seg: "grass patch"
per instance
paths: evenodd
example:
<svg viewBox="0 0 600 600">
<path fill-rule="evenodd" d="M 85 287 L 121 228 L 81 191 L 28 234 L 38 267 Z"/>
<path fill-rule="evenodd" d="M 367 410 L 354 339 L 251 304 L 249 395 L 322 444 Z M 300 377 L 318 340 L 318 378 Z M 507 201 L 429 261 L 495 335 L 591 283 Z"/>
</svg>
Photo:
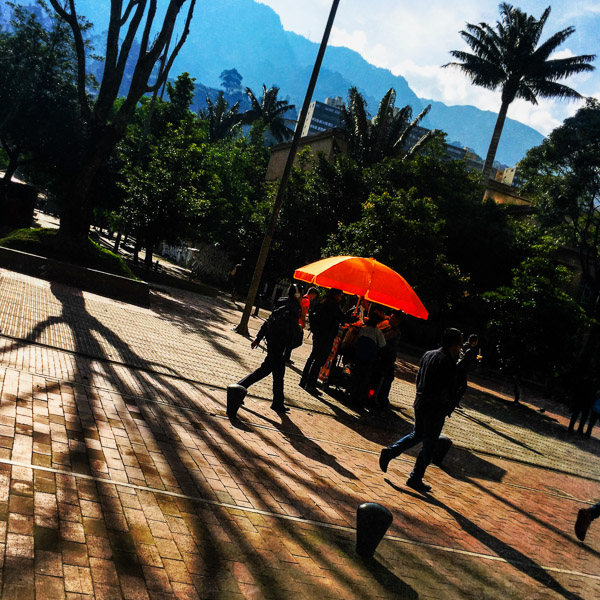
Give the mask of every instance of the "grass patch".
<svg viewBox="0 0 600 600">
<path fill-rule="evenodd" d="M 89 238 L 84 245 L 67 242 L 59 238 L 57 229 L 43 228 L 26 228 L 12 231 L 5 237 L 0 239 L 0 246 L 21 251 L 72 264 L 113 274 L 136 280 L 139 280 L 136 276 L 120 257 L 96 243 Z"/>
</svg>

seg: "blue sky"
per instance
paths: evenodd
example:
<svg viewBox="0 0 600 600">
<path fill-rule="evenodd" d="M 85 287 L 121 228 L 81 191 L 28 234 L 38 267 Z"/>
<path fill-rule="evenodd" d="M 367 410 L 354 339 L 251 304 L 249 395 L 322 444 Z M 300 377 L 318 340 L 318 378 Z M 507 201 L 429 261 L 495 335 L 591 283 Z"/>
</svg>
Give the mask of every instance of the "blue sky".
<svg viewBox="0 0 600 600">
<path fill-rule="evenodd" d="M 428 0 L 424 2 L 409 2 L 405 0 L 341 0 L 329 44 L 353 48 L 372 64 L 389 69 L 395 74 L 404 76 L 419 97 L 442 101 L 447 104 L 470 104 L 482 109 L 498 112 L 500 102 L 499 94 L 473 86 L 458 70 L 440 68 L 451 60 L 449 50 L 466 48 L 458 32 L 464 28 L 466 22 L 495 24 L 499 16 L 499 2 L 487 0 L 465 0 L 455 3 L 444 0 Z M 560 56 L 587 54 L 600 55 L 600 0 L 561 0 L 552 4 L 552 11 L 544 29 L 542 40 L 572 24 L 577 30 L 560 48 Z M 320 41 L 331 6 L 331 0 L 256 0 L 273 8 L 279 15 L 285 29 L 301 34 L 314 41 Z M 576 111 L 581 102 L 552 101 L 540 100 L 538 106 L 518 100 L 510 106 L 508 116 L 529 125 L 545 135 Z M 563 82 L 585 96 L 593 96 L 600 99 L 600 56 L 594 63 L 596 71 L 591 74 L 571 77 Z M 512 4 L 538 18 L 550 3 L 533 0 L 523 0 Z"/>
</svg>

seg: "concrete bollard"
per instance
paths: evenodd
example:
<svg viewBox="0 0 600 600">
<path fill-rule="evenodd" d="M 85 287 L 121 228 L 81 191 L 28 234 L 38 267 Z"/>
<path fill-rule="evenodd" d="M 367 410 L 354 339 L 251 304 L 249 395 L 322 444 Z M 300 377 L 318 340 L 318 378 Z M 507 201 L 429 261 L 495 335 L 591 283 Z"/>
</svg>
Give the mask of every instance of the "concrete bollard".
<svg viewBox="0 0 600 600">
<path fill-rule="evenodd" d="M 433 464 L 441 467 L 444 459 L 448 451 L 452 445 L 452 441 L 448 436 L 441 435 L 436 443 L 432 459 Z"/>
<path fill-rule="evenodd" d="M 391 524 L 393 520 L 393 515 L 388 509 L 376 503 L 367 502 L 360 505 L 357 510 L 356 539 L 356 551 L 360 556 L 367 557 L 372 557 L 379 543 L 382 539 Z"/>
<path fill-rule="evenodd" d="M 238 384 L 232 384 L 227 387 L 227 416 L 231 419 L 236 419 L 238 410 L 242 405 L 247 392 L 246 388 Z"/>
</svg>

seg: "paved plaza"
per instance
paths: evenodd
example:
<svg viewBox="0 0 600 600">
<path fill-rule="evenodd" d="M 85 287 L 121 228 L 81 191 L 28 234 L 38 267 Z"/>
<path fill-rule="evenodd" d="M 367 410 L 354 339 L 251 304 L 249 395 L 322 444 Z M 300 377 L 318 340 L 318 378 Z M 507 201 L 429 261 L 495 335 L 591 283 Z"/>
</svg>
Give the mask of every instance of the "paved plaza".
<svg viewBox="0 0 600 600">
<path fill-rule="evenodd" d="M 251 350 L 249 340 L 232 331 L 242 312 L 226 295 L 202 296 L 167 288 L 151 290 L 151 308 L 143 308 L 0 269 L 0 532 L 3 599 L 218 599 L 525 598 L 600 599 L 600 521 L 593 524 L 584 543 L 577 541 L 572 527 L 578 510 L 600 500 L 600 439 L 567 435 L 568 414 L 565 409 L 526 389 L 522 405 L 514 405 L 500 383 L 476 376 L 463 402 L 465 410 L 449 418 L 444 431 L 455 442 L 441 468 L 432 466 L 425 475 L 434 492 L 422 496 L 403 485 L 414 463 L 414 451 L 392 462 L 386 475 L 378 469 L 379 449 L 412 429 L 415 357 L 400 355 L 391 398 L 393 410 L 379 415 L 350 409 L 333 393 L 314 398 L 298 386 L 301 368 L 310 351 L 310 339 L 293 353 L 294 365 L 286 371 L 285 394 L 292 411 L 284 416 L 270 410 L 271 378 L 253 386 L 236 423 L 225 416 L 225 388 L 261 364 L 263 349 Z M 372 559 L 359 558 L 354 549 L 357 505 L 367 501 L 380 503 L 391 511 L 395 519 Z M 255 334 L 262 321 L 252 317 L 249 330 Z"/>
</svg>

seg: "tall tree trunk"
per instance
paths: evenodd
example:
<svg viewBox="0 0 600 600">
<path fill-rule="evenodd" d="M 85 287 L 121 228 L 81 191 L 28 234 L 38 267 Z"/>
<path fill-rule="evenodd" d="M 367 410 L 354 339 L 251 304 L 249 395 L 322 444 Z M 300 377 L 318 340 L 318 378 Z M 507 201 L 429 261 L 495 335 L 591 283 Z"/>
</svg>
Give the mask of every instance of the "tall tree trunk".
<svg viewBox="0 0 600 600">
<path fill-rule="evenodd" d="M 114 242 L 113 251 L 114 253 L 118 253 L 122 235 L 122 231 L 119 229 L 116 235 L 115 244 Z"/>
<path fill-rule="evenodd" d="M 83 244 L 88 236 L 93 214 L 93 206 L 90 198 L 92 189 L 99 171 L 103 166 L 110 155 L 125 128 L 125 123 L 122 127 L 114 124 L 107 127 L 97 135 L 90 133 L 87 144 L 88 150 L 79 167 L 74 169 L 72 184 L 67 192 L 61 212 L 59 234 L 61 238 L 77 244 Z"/>
<path fill-rule="evenodd" d="M 153 252 L 154 244 L 153 240 L 147 238 L 145 244 L 146 253 L 145 256 L 145 266 L 147 270 L 151 270 L 152 266 Z"/>
<path fill-rule="evenodd" d="M 505 121 L 509 104 L 508 102 L 503 102 L 499 111 L 492 137 L 488 150 L 483 169 L 483 174 L 482 178 L 485 185 L 490 177 L 497 149 Z"/>
</svg>

